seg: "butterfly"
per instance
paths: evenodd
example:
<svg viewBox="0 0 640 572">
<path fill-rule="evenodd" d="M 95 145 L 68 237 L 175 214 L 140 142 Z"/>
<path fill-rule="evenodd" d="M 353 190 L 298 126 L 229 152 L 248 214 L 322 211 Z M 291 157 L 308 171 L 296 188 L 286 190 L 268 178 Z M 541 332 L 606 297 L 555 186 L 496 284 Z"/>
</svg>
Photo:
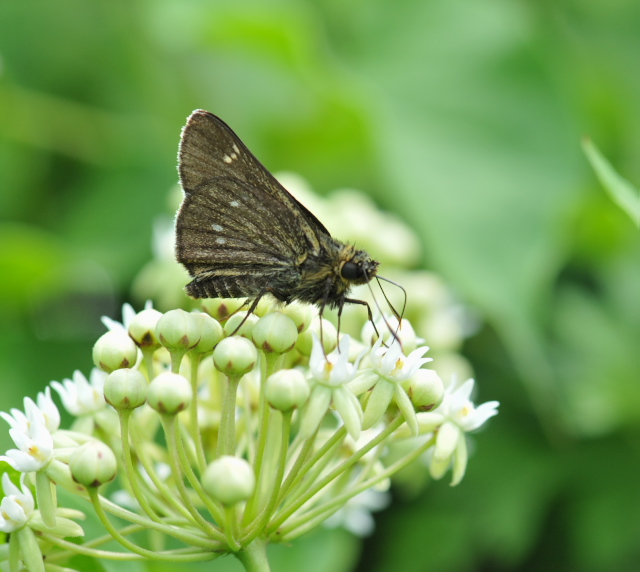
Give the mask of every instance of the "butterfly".
<svg viewBox="0 0 640 572">
<path fill-rule="evenodd" d="M 376 276 L 379 263 L 371 258 L 368 253 L 333 238 L 323 224 L 304 206 L 289 193 L 249 150 L 227 124 L 210 112 L 196 109 L 189 117 L 181 135 L 178 170 L 184 195 L 176 220 L 176 258 L 187 270 L 193 279 L 184 289 L 193 298 L 246 298 L 251 302 L 250 314 L 262 297 L 268 293 L 285 304 L 295 301 L 318 305 L 321 314 L 325 307 L 337 308 L 340 314 L 346 303 L 366 305 L 371 319 L 371 311 L 367 302 L 347 297 L 353 286 L 367 283 Z"/>
</svg>

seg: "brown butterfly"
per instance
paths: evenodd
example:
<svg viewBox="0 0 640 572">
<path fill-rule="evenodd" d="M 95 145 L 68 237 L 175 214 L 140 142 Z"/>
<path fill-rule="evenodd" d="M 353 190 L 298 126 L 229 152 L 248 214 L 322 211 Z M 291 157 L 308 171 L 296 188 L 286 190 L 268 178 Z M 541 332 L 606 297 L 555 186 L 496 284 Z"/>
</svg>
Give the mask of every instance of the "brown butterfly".
<svg viewBox="0 0 640 572">
<path fill-rule="evenodd" d="M 366 302 L 347 297 L 352 286 L 368 283 L 377 273 L 378 263 L 364 251 L 334 239 L 320 221 L 288 192 L 245 146 L 234 132 L 220 119 L 207 111 L 195 110 L 189 118 L 182 132 L 179 150 L 179 174 L 184 196 L 176 221 L 176 256 L 194 279 L 185 288 L 192 298 L 231 298 L 245 297 L 253 302 L 250 312 L 254 310 L 259 300 L 267 293 L 286 304 L 295 300 L 318 305 L 321 313 L 326 305 L 341 311 L 345 303 L 366 304 L 371 319 L 371 310 Z"/>
</svg>

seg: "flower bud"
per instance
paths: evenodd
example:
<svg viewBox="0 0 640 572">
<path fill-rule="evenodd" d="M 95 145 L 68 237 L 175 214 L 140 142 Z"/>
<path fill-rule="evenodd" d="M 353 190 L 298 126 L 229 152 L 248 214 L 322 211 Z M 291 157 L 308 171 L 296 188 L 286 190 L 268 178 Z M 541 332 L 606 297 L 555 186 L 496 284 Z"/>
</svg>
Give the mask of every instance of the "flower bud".
<svg viewBox="0 0 640 572">
<path fill-rule="evenodd" d="M 197 345 L 193 348 L 194 352 L 202 354 L 212 351 L 214 347 L 218 344 L 223 337 L 223 329 L 219 322 L 207 314 L 205 313 L 192 313 L 191 316 L 195 321 L 200 331 L 200 340 Z"/>
<path fill-rule="evenodd" d="M 259 319 L 255 314 L 247 315 L 247 312 L 237 312 L 226 321 L 224 328 L 224 332 L 226 336 L 241 336 L 250 339 L 253 328 Z"/>
<path fill-rule="evenodd" d="M 242 375 L 250 371 L 255 367 L 258 356 L 255 345 L 247 339 L 239 336 L 232 336 L 222 340 L 215 348 L 213 354 L 213 359 L 215 367 L 220 371 L 228 375 Z"/>
<path fill-rule="evenodd" d="M 163 372 L 153 379 L 148 388 L 147 401 L 152 408 L 163 414 L 174 415 L 187 408 L 192 400 L 192 390 L 189 381 L 182 375 L 169 372 Z"/>
<path fill-rule="evenodd" d="M 296 325 L 291 319 L 280 312 L 275 311 L 270 313 L 259 319 L 253 328 L 252 333 L 252 337 L 254 342 L 259 349 L 269 353 L 283 354 L 291 350 L 294 346 L 298 337 L 298 333 Z"/>
<path fill-rule="evenodd" d="M 444 386 L 442 381 L 435 370 L 425 369 L 419 369 L 414 376 L 402 384 L 410 398 L 416 410 L 421 412 L 430 411 L 438 407 L 442 401 L 444 396 Z"/>
<path fill-rule="evenodd" d="M 308 328 L 298 336 L 296 347 L 303 355 L 310 356 L 313 344 L 313 332 L 317 335 L 319 339 L 322 339 L 325 353 L 326 355 L 335 349 L 337 345 L 337 332 L 336 328 L 332 323 L 325 319 L 320 320 L 314 319 Z M 322 328 L 322 336 L 319 335 Z"/>
<path fill-rule="evenodd" d="M 139 347 L 145 349 L 156 349 L 161 346 L 156 333 L 157 323 L 163 314 L 156 309 L 148 308 L 135 315 L 129 325 L 128 331 L 130 336 Z"/>
<path fill-rule="evenodd" d="M 202 480 L 203 489 L 214 499 L 225 505 L 230 506 L 248 499 L 255 489 L 255 477 L 251 465 L 243 459 L 232 456 L 222 456 L 209 464 L 204 473 Z"/>
<path fill-rule="evenodd" d="M 138 352 L 135 344 L 131 338 L 123 331 L 111 330 L 102 335 L 96 342 L 93 348 L 93 360 L 95 365 L 99 368 L 108 373 L 120 368 L 125 368 L 132 367 L 137 361 Z"/>
<path fill-rule="evenodd" d="M 305 331 L 311 323 L 315 314 L 315 310 L 312 306 L 298 302 L 293 302 L 283 307 L 281 312 L 293 320 L 293 321 L 296 326 L 298 333 Z"/>
<path fill-rule="evenodd" d="M 219 298 L 215 298 L 211 299 L 202 299 L 202 309 L 213 318 L 220 322 L 227 320 L 231 315 L 242 307 L 246 303 L 246 298 L 229 298 L 225 299 Z"/>
<path fill-rule="evenodd" d="M 164 314 L 158 321 L 156 329 L 160 343 L 170 351 L 185 352 L 194 347 L 198 342 L 200 338 L 200 330 L 197 322 L 190 313 L 180 309 L 175 309 Z"/>
<path fill-rule="evenodd" d="M 280 370 L 269 376 L 266 383 L 265 391 L 266 398 L 270 405 L 276 409 L 284 412 L 296 408 L 301 408 L 308 399 L 310 392 L 309 384 L 300 370 L 292 369 L 288 370 Z"/>
<path fill-rule="evenodd" d="M 78 448 L 71 456 L 69 465 L 73 479 L 86 487 L 97 487 L 112 480 L 116 476 L 117 464 L 116 457 L 110 448 L 102 442 L 98 441 L 88 441 Z"/>
<path fill-rule="evenodd" d="M 104 390 L 105 400 L 117 410 L 122 409 L 126 410 L 138 408 L 145 403 L 148 385 L 144 376 L 140 371 L 126 368 L 122 368 L 114 371 L 105 379 Z"/>
</svg>

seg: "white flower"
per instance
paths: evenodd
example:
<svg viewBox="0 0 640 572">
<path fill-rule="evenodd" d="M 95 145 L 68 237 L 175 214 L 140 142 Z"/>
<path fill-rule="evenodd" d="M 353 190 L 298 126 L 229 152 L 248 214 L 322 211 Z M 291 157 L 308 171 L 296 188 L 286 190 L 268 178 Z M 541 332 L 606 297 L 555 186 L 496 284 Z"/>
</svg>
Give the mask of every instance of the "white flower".
<svg viewBox="0 0 640 572">
<path fill-rule="evenodd" d="M 322 346 L 318 337 L 314 333 L 312 350 L 309 362 L 309 369 L 314 380 L 318 383 L 331 387 L 338 387 L 352 380 L 356 373 L 357 367 L 348 361 L 349 357 L 350 336 L 346 335 L 341 338 L 337 349 L 325 356 Z"/>
<path fill-rule="evenodd" d="M 325 520 L 323 524 L 330 528 L 335 528 L 341 526 L 352 533 L 357 536 L 364 537 L 369 536 L 374 530 L 375 526 L 375 522 L 371 513 L 382 510 L 388 506 L 391 499 L 389 493 L 373 489 L 368 489 L 350 499 L 342 508 Z"/>
<path fill-rule="evenodd" d="M 12 427 L 26 433 L 33 422 L 43 424 L 51 433 L 58 429 L 60 422 L 60 415 L 58 410 L 51 397 L 50 388 L 46 387 L 45 392 L 38 393 L 37 400 L 37 404 L 29 397 L 24 398 L 24 405 L 25 413 L 17 409 L 13 408 L 10 415 L 4 412 L 0 412 L 0 416 Z"/>
<path fill-rule="evenodd" d="M 309 363 L 309 368 L 314 382 L 309 399 L 301 414 L 301 433 L 307 439 L 314 434 L 332 402 L 346 427 L 348 432 L 356 440 L 360 434 L 362 419 L 362 409 L 357 398 L 345 385 L 353 379 L 357 370 L 357 365 L 348 362 L 349 354 L 350 337 L 346 335 L 342 337 L 336 350 L 325 356 L 319 339 L 314 333 L 312 350 Z"/>
<path fill-rule="evenodd" d="M 413 350 L 408 356 L 404 356 L 403 349 L 395 338 L 389 347 L 381 347 L 382 341 L 381 337 L 374 345 L 370 353 L 370 360 L 374 369 L 379 375 L 387 380 L 395 383 L 399 383 L 411 378 L 422 365 L 433 360 L 430 358 L 421 357 L 430 349 L 427 345 Z"/>
<path fill-rule="evenodd" d="M 349 386 L 357 396 L 373 387 L 366 406 L 363 422 L 363 428 L 367 429 L 379 421 L 385 413 L 390 403 L 394 400 L 414 436 L 418 434 L 418 425 L 414 408 L 406 392 L 400 384 L 413 376 L 423 364 L 433 360 L 421 357 L 429 348 L 424 346 L 411 352 L 409 356 L 405 356 L 399 342 L 395 338 L 389 347 L 382 347 L 383 341 L 381 337 L 373 346 L 369 355 L 372 368 L 363 371 Z"/>
<path fill-rule="evenodd" d="M 21 472 L 25 472 L 38 471 L 47 465 L 53 456 L 53 438 L 43 423 L 35 422 L 32 420 L 26 432 L 15 426 L 8 431 L 11 437 L 18 449 L 11 449 L 6 452 L 6 455 L 0 456 L 0 460 L 8 462 L 12 467 Z"/>
<path fill-rule="evenodd" d="M 435 447 L 429 465 L 431 476 L 435 479 L 440 479 L 453 463 L 452 487 L 458 484 L 464 475 L 467 462 L 467 451 L 465 433 L 475 430 L 485 423 L 489 418 L 497 414 L 498 401 L 487 402 L 476 407 L 470 399 L 474 384 L 474 380 L 470 379 L 459 386 L 455 380 L 446 387 L 445 394 L 442 404 L 433 412 L 418 413 L 419 424 L 423 430 L 437 430 Z"/>
<path fill-rule="evenodd" d="M 33 512 L 34 508 L 34 501 L 31 491 L 24 485 L 24 473 L 20 479 L 20 488 L 13 484 L 10 479 L 8 473 L 2 474 L 2 484 L 5 495 L 0 504 L 0 531 L 10 533 L 24 526 Z"/>
<path fill-rule="evenodd" d="M 122 308 L 122 323 L 116 321 L 106 316 L 102 316 L 101 321 L 107 327 L 109 331 L 123 331 L 128 335 L 129 326 L 131 322 L 136 315 L 135 311 L 129 303 L 125 303 Z M 153 309 L 153 304 L 151 300 L 147 300 L 145 304 L 145 310 L 149 309 Z"/>
<path fill-rule="evenodd" d="M 103 408 L 105 404 L 103 393 L 104 383 L 108 374 L 94 367 L 91 372 L 89 382 L 86 378 L 80 371 L 76 370 L 73 375 L 73 381 L 69 379 L 64 379 L 62 383 L 55 381 L 51 381 L 51 386 L 56 390 L 63 402 L 65 409 L 74 416 L 79 416 L 95 412 Z"/>
</svg>

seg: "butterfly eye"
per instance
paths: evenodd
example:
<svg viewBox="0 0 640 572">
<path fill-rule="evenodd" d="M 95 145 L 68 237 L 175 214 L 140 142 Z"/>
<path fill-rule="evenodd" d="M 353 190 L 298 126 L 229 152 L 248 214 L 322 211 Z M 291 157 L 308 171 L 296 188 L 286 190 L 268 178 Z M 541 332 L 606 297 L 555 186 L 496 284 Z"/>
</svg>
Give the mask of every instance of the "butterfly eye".
<svg viewBox="0 0 640 572">
<path fill-rule="evenodd" d="M 363 277 L 363 270 L 361 265 L 349 261 L 343 264 L 341 271 L 341 276 L 346 280 L 354 280 Z"/>
</svg>

